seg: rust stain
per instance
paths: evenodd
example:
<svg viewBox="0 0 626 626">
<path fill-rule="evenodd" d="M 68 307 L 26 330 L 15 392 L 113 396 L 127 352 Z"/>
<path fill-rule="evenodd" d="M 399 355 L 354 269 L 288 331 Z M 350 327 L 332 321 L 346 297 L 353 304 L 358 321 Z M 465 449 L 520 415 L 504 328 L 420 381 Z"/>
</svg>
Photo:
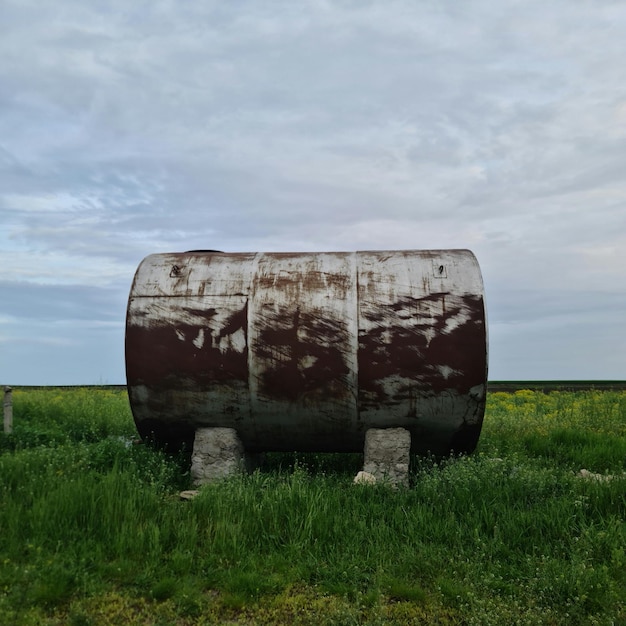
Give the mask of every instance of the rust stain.
<svg viewBox="0 0 626 626">
<path fill-rule="evenodd" d="M 409 398 L 404 394 L 409 388 L 437 392 L 452 388 L 462 394 L 468 393 L 470 388 L 484 381 L 486 364 L 486 346 L 484 336 L 484 317 L 481 298 L 471 295 L 460 297 L 460 303 L 447 309 L 443 306 L 447 293 L 429 295 L 420 299 L 407 298 L 364 315 L 369 321 L 377 323 L 371 330 L 359 331 L 359 382 L 361 407 L 395 404 Z M 403 388 L 403 394 L 391 396 L 385 390 L 384 380 L 393 377 L 412 381 Z M 440 302 L 442 314 L 432 317 L 427 313 L 422 317 L 411 312 L 420 310 L 425 302 Z M 449 321 L 461 312 L 467 313 L 467 321 L 447 328 Z M 441 375 L 441 368 L 452 371 L 447 378 Z"/>
<path fill-rule="evenodd" d="M 440 412 L 442 420 L 456 414 L 461 426 L 450 432 L 450 440 L 444 444 L 457 451 L 472 451 L 479 437 L 485 398 L 472 399 L 470 395 L 472 389 L 485 383 L 486 375 L 486 334 L 482 296 L 477 295 L 451 296 L 445 292 L 416 299 L 407 297 L 386 306 L 379 306 L 375 312 L 368 311 L 365 316 L 374 325 L 359 333 L 358 369 L 359 375 L 359 410 L 362 416 L 383 414 L 394 407 L 405 408 L 404 416 L 410 421 L 430 416 L 436 403 L 447 394 L 457 399 Z M 431 450 L 437 447 L 431 440 Z M 474 419 L 478 413 L 481 419 Z"/>
<path fill-rule="evenodd" d="M 312 312 L 302 312 L 299 306 L 294 312 L 263 312 L 262 324 L 253 356 L 260 363 L 261 379 L 259 392 L 268 397 L 292 402 L 305 401 L 309 403 L 343 397 L 347 394 L 347 377 L 349 369 L 345 359 L 345 351 L 341 347 L 347 334 L 346 323 L 336 319 L 326 319 Z"/>
<path fill-rule="evenodd" d="M 216 347 L 217 340 L 241 330 L 247 333 L 247 307 L 230 315 L 225 325 L 216 334 L 205 322 L 214 318 L 217 312 L 214 308 L 198 309 L 183 307 L 186 312 L 192 313 L 198 317 L 199 323 L 194 325 L 175 323 L 155 323 L 147 327 L 130 324 L 127 328 L 127 376 L 133 384 L 147 385 L 155 388 L 204 386 L 215 381 L 226 383 L 232 380 L 246 382 L 248 374 L 247 361 L 247 345 L 242 352 L 230 349 L 223 351 Z M 181 341 L 181 337 L 190 338 L 198 337 L 201 332 L 205 338 L 200 346 L 192 341 Z"/>
</svg>

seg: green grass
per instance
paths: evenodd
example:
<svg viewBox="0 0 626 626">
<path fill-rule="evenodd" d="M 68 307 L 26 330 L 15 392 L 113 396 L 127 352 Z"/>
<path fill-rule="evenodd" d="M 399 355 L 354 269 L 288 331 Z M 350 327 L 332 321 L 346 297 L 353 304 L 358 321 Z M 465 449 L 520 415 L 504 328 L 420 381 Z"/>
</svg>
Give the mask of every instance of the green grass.
<svg viewBox="0 0 626 626">
<path fill-rule="evenodd" d="M 194 501 L 180 501 L 177 492 L 190 486 L 186 462 L 132 442 L 135 434 L 124 391 L 54 390 L 14 391 L 15 432 L 0 438 L 0 624 L 210 624 L 223 622 L 256 624 L 626 624 L 626 432 L 626 392 L 491 393 L 479 448 L 471 458 L 413 459 L 411 488 L 398 490 L 351 484 L 359 463 L 358 455 L 271 455 L 266 470 L 204 488 Z M 576 475 L 581 468 L 616 477 L 606 481 L 582 479 Z"/>
</svg>

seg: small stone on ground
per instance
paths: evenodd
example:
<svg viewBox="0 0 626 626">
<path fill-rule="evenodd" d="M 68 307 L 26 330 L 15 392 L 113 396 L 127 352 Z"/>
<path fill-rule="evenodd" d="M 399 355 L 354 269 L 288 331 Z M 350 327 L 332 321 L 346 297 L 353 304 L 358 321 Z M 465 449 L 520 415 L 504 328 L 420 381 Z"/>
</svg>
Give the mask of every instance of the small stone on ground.
<svg viewBox="0 0 626 626">
<path fill-rule="evenodd" d="M 187 490 L 180 492 L 179 497 L 183 500 L 190 500 L 197 496 L 199 492 L 198 490 Z"/>
<path fill-rule="evenodd" d="M 376 477 L 372 474 L 368 472 L 363 471 L 359 471 L 353 481 L 356 484 L 376 484 Z"/>
</svg>

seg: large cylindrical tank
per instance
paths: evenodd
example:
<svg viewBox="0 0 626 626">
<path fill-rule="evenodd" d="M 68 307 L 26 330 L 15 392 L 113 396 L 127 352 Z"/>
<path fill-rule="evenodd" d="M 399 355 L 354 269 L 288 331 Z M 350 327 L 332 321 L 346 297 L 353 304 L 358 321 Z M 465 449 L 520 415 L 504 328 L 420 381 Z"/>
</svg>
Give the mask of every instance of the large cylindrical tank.
<svg viewBox="0 0 626 626">
<path fill-rule="evenodd" d="M 484 415 L 487 369 L 487 339 L 482 277 L 475 256 L 468 250 L 413 250 L 327 253 L 225 253 L 200 251 L 150 255 L 139 264 L 130 293 L 126 325 L 126 367 L 130 404 L 140 435 L 174 447 L 192 444 L 196 428 L 216 426 L 235 428 L 248 451 L 361 451 L 368 428 L 404 427 L 410 431 L 413 453 L 471 452 L 477 443 Z"/>
</svg>

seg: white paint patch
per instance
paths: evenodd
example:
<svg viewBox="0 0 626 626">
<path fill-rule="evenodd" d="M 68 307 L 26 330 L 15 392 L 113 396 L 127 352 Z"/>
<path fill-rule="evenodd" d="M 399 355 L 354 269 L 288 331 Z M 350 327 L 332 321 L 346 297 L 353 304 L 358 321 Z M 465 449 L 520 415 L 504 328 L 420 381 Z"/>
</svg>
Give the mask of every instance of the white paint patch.
<svg viewBox="0 0 626 626">
<path fill-rule="evenodd" d="M 440 365 L 439 364 L 438 369 L 444 379 L 447 380 L 450 376 L 452 374 L 456 372 L 456 370 L 446 365 Z"/>
<path fill-rule="evenodd" d="M 178 329 L 175 330 L 177 338 L 181 341 L 183 341 L 185 340 L 185 336 L 184 332 Z"/>
<path fill-rule="evenodd" d="M 445 326 L 443 330 L 443 334 L 449 334 L 453 331 L 469 322 L 471 319 L 471 315 L 470 311 L 466 308 L 462 308 L 457 314 L 446 319 Z"/>
<path fill-rule="evenodd" d="M 226 336 L 221 339 L 218 346 L 221 353 L 224 353 L 228 351 L 233 351 L 239 353 L 243 353 L 247 345 L 246 338 L 244 330 L 240 328 L 235 333 Z"/>
<path fill-rule="evenodd" d="M 197 349 L 201 349 L 203 347 L 205 338 L 205 332 L 203 328 L 200 328 L 197 337 L 193 340 L 193 344 Z"/>
<path fill-rule="evenodd" d="M 299 359 L 298 365 L 300 369 L 306 369 L 314 366 L 318 358 L 312 355 L 311 355 L 307 355 Z"/>
<path fill-rule="evenodd" d="M 420 331 L 423 337 L 425 338 L 426 342 L 426 346 L 429 347 L 432 340 L 437 336 L 437 332 L 435 328 L 431 326 L 427 328 Z"/>
</svg>

